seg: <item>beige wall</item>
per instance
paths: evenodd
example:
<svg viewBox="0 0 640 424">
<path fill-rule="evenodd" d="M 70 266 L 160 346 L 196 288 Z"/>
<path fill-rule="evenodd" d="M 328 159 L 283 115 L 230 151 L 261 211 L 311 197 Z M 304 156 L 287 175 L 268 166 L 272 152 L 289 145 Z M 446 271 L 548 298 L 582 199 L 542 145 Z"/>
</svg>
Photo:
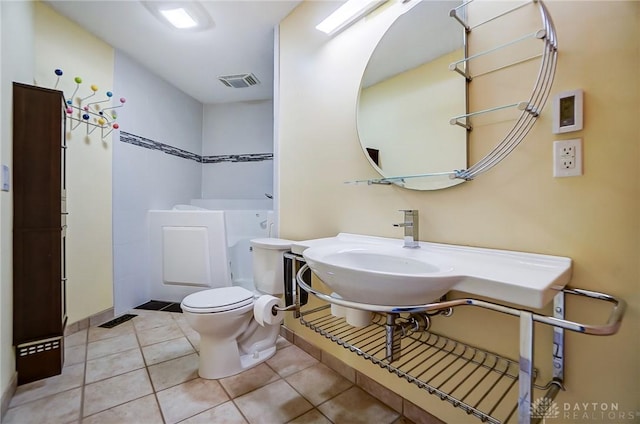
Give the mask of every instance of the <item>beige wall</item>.
<svg viewBox="0 0 640 424">
<path fill-rule="evenodd" d="M 280 26 L 280 77 L 278 121 L 280 237 L 300 240 L 334 235 L 340 231 L 394 237 L 402 236 L 391 224 L 402 219 L 398 209 L 419 208 L 422 240 L 569 256 L 575 261 L 571 286 L 605 292 L 626 299 L 630 306 L 618 335 L 599 337 L 568 333 L 566 340 L 566 388 L 556 399 L 562 403 L 589 402 L 617 403 L 621 411 L 640 411 L 639 333 L 640 253 L 640 142 L 635 122 L 640 114 L 639 55 L 639 2 L 548 1 L 548 7 L 557 27 L 560 50 L 557 73 L 552 94 L 581 87 L 585 92 L 585 130 L 557 136 L 551 133 L 551 108 L 548 104 L 528 138 L 507 160 L 474 181 L 439 192 L 414 192 L 391 186 L 344 185 L 344 181 L 377 177 L 364 155 L 358 141 L 355 114 L 360 79 L 372 49 L 391 19 L 382 14 L 361 22 L 330 40 L 313 28 L 328 12 L 321 2 L 304 2 Z M 459 309 L 452 318 L 437 318 L 432 329 L 517 358 L 517 321 L 477 309 Z M 287 326 L 448 422 L 476 422 L 473 418 L 310 332 L 288 318 Z M 580 137 L 584 139 L 584 176 L 560 179 L 552 177 L 552 141 Z M 568 318 L 589 323 L 604 323 L 607 310 L 573 297 L 567 301 Z M 473 95 L 501 102 L 500 94 L 519 84 L 520 74 L 510 71 Z M 550 329 L 537 325 L 536 351 L 543 384 L 549 377 Z M 504 126 L 494 122 L 473 133 L 470 145 L 489 146 L 504 134 Z M 471 151 L 472 160 L 482 153 Z M 560 418 L 553 422 L 577 421 Z"/>
<path fill-rule="evenodd" d="M 87 136 L 86 125 L 82 125 L 67 135 L 67 208 L 69 212 L 67 236 L 67 299 L 69 323 L 76 322 L 113 306 L 112 237 L 111 193 L 112 187 L 111 168 L 112 134 L 102 140 L 99 128 Z M 35 80 L 39 86 L 54 87 L 56 82 L 55 69 L 60 68 L 65 72 L 58 87 L 70 98 L 76 87 L 73 78 L 79 75 L 84 80 L 75 97 L 86 97 L 92 93 L 89 87 L 93 84 L 97 85 L 99 90 L 95 96 L 96 100 L 107 99 L 105 92 L 113 88 L 114 53 L 113 48 L 51 9 L 48 5 L 38 2 L 35 9 Z"/>
<path fill-rule="evenodd" d="M 1 2 L 2 34 L 2 127 L 1 162 L 11 167 L 12 142 L 11 121 L 11 82 L 16 81 L 53 88 L 57 82 L 53 70 L 60 67 L 66 73 L 57 88 L 70 95 L 75 88 L 72 77 L 81 75 L 86 83 L 78 95 L 86 96 L 91 84 L 97 84 L 103 94 L 113 86 L 113 49 L 72 22 L 60 16 L 48 6 L 39 2 Z M 111 192 L 111 135 L 101 142 L 98 130 L 85 139 L 86 129 L 78 128 L 68 137 L 67 164 L 67 206 L 69 211 L 67 239 L 67 294 L 68 316 L 70 323 L 86 318 L 113 306 L 112 283 Z M 11 261 L 12 191 L 0 193 L 2 255 L 0 264 L 1 274 L 0 307 L 2 323 L 0 353 L 1 365 L 0 392 L 6 401 L 10 396 L 11 385 L 16 372 L 12 343 L 12 265 Z"/>
</svg>

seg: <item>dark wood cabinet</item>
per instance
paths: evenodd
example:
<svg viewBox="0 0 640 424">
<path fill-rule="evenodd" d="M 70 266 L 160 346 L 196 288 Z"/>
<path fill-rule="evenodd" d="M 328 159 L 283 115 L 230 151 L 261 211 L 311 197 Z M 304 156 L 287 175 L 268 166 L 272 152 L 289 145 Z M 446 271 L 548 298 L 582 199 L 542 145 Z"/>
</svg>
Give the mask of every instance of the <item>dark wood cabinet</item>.
<svg viewBox="0 0 640 424">
<path fill-rule="evenodd" d="M 62 92 L 18 83 L 13 83 L 13 342 L 16 348 L 16 364 L 19 385 L 61 373 L 64 357 L 64 328 L 66 324 L 65 275 L 66 196 L 65 169 L 65 100 Z"/>
</svg>

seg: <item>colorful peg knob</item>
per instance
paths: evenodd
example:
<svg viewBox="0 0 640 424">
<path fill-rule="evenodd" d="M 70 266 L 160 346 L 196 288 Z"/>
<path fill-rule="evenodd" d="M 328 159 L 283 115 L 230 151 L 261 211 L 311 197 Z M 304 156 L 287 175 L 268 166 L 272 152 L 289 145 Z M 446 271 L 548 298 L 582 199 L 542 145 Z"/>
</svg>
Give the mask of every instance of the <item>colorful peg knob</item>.
<svg viewBox="0 0 640 424">
<path fill-rule="evenodd" d="M 69 99 L 65 102 L 69 105 L 72 105 L 72 101 L 73 100 Z"/>
<path fill-rule="evenodd" d="M 60 69 L 55 69 L 54 73 L 56 74 L 54 75 L 61 76 L 63 75 L 63 71 Z"/>
<path fill-rule="evenodd" d="M 95 85 L 91 85 L 90 88 L 92 91 L 97 92 L 98 90 L 98 86 L 94 84 Z"/>
<path fill-rule="evenodd" d="M 82 117 L 84 120 L 88 120 L 90 118 L 89 114 L 83 114 Z"/>
<path fill-rule="evenodd" d="M 73 113 L 73 108 L 71 107 L 67 107 L 66 109 L 66 113 L 70 115 L 71 114 Z"/>
<path fill-rule="evenodd" d="M 82 82 L 82 78 L 80 77 L 75 77 L 74 80 L 77 84 L 81 84 Z"/>
<path fill-rule="evenodd" d="M 126 98 L 122 97 L 118 100 L 120 100 L 120 103 L 124 104 L 126 102 Z"/>
<path fill-rule="evenodd" d="M 113 93 L 111 91 L 107 91 L 106 94 L 108 98 L 109 96 L 109 98 L 113 96 Z"/>
<path fill-rule="evenodd" d="M 103 111 L 100 111 L 98 112 L 100 116 L 103 116 L 104 115 Z"/>
<path fill-rule="evenodd" d="M 83 109 L 85 111 L 89 111 L 89 107 L 88 106 L 84 106 Z"/>
<path fill-rule="evenodd" d="M 97 121 L 100 126 L 103 126 L 105 123 L 106 122 L 103 118 L 99 118 L 98 121 Z"/>
<path fill-rule="evenodd" d="M 117 114 L 114 112 L 112 112 L 111 117 L 112 115 L 112 119 L 117 119 Z"/>
<path fill-rule="evenodd" d="M 115 129 L 118 129 L 119 128 L 119 124 L 115 123 L 111 126 Z"/>
</svg>

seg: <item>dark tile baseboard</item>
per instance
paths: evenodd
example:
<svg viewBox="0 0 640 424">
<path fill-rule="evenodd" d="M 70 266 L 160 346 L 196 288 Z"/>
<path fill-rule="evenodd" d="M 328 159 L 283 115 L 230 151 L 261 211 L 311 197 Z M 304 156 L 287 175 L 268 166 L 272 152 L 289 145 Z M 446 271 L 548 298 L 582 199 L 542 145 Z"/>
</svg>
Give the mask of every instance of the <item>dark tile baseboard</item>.
<svg viewBox="0 0 640 424">
<path fill-rule="evenodd" d="M 182 313 L 182 310 L 180 306 L 180 303 L 163 301 L 154 300 L 150 300 L 150 301 L 138 306 L 133 309 L 149 310 L 158 311 L 173 312 Z"/>
</svg>

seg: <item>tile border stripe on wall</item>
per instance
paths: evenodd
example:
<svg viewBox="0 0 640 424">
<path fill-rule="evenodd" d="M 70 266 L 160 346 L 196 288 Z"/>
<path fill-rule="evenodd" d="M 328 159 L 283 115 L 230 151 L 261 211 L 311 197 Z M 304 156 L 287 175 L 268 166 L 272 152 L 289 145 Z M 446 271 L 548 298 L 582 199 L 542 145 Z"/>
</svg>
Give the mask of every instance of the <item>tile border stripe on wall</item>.
<svg viewBox="0 0 640 424">
<path fill-rule="evenodd" d="M 258 154 L 247 154 L 229 155 L 207 156 L 202 156 L 202 162 L 205 163 L 238 162 L 254 162 L 268 160 L 273 160 L 273 153 L 260 153 Z"/>
<path fill-rule="evenodd" d="M 268 160 L 273 160 L 273 153 L 254 153 L 227 155 L 202 156 L 182 149 L 126 132 L 120 131 L 120 141 L 126 143 L 152 150 L 162 151 L 164 153 L 205 164 L 229 162 L 256 162 Z"/>
</svg>

